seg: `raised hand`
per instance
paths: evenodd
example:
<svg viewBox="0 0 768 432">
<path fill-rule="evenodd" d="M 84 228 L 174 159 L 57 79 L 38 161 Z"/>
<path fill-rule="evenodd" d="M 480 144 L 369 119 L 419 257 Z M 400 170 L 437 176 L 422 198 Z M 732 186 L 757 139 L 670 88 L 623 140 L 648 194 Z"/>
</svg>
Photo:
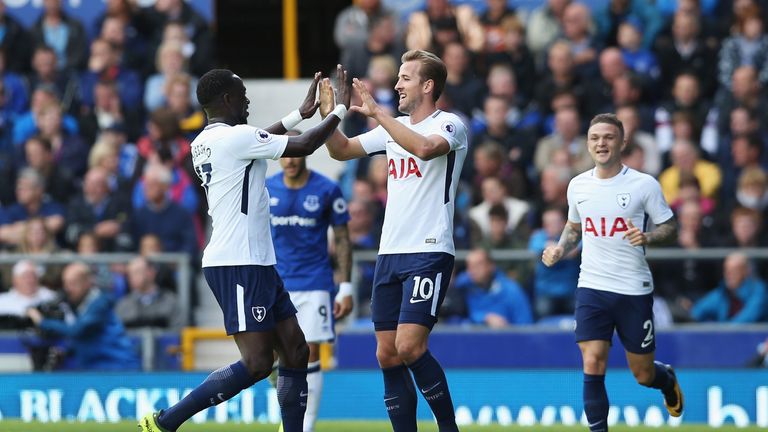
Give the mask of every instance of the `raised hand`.
<svg viewBox="0 0 768 432">
<path fill-rule="evenodd" d="M 318 85 L 322 77 L 322 72 L 316 72 L 315 74 L 304 101 L 298 109 L 300 114 L 303 119 L 307 119 L 313 116 L 320 105 L 320 101 L 317 100 L 316 93 Z"/>
<path fill-rule="evenodd" d="M 320 87 L 319 100 L 321 117 L 324 118 L 328 116 L 335 106 L 335 100 L 334 91 L 328 78 L 323 78 L 320 83 Z"/>
<path fill-rule="evenodd" d="M 344 104 L 348 109 L 350 106 L 351 94 L 351 90 L 348 84 L 348 79 L 347 70 L 343 69 L 342 65 L 338 63 L 336 73 L 336 88 L 338 103 Z"/>
<path fill-rule="evenodd" d="M 350 110 L 364 115 L 368 117 L 374 117 L 379 114 L 380 108 L 373 98 L 363 82 L 354 77 L 353 82 L 353 87 L 358 93 L 362 101 L 362 106 L 353 106 L 349 108 Z"/>
<path fill-rule="evenodd" d="M 631 219 L 627 221 L 628 223 L 629 230 L 624 234 L 623 239 L 628 239 L 632 246 L 642 246 L 648 244 L 647 238 L 643 232 L 639 228 L 635 227 Z"/>
<path fill-rule="evenodd" d="M 545 266 L 550 267 L 558 262 L 562 257 L 564 253 L 564 247 L 557 245 L 553 245 L 545 248 L 542 254 L 542 261 Z"/>
</svg>

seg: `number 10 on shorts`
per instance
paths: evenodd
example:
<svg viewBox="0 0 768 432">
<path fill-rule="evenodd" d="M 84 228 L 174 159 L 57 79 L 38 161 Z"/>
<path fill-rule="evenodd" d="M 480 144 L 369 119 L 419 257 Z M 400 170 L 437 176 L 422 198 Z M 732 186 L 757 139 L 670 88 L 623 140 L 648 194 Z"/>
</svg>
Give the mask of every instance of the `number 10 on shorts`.
<svg viewBox="0 0 768 432">
<path fill-rule="evenodd" d="M 431 309 L 430 314 L 435 317 L 438 299 L 440 294 L 440 290 L 442 277 L 442 273 L 437 273 L 434 281 L 428 277 L 418 276 L 414 276 L 414 281 L 413 290 L 411 295 L 410 302 L 412 304 L 424 302 L 431 300 Z"/>
</svg>

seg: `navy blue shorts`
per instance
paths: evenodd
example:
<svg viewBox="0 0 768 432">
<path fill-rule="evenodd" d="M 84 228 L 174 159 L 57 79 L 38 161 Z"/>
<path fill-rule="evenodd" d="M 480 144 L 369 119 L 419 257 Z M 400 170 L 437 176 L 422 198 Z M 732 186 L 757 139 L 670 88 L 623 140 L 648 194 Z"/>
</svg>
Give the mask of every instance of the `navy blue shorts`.
<svg viewBox="0 0 768 432">
<path fill-rule="evenodd" d="M 593 340 L 604 340 L 611 341 L 615 328 L 626 351 L 637 354 L 644 354 L 654 352 L 655 348 L 655 334 L 653 316 L 653 294 L 639 295 L 625 295 L 611 292 L 579 287 L 576 291 L 576 309 L 575 314 L 576 324 L 575 333 L 577 342 Z"/>
<path fill-rule="evenodd" d="M 454 264 L 454 255 L 441 253 L 419 253 L 378 255 L 375 269 L 371 308 L 375 331 L 395 330 L 400 323 L 408 323 L 419 324 L 431 329 L 437 321 L 437 317 L 449 284 Z"/>
<path fill-rule="evenodd" d="M 240 332 L 263 332 L 273 330 L 276 323 L 286 319 L 296 314 L 296 310 L 274 266 L 244 265 L 242 266 L 230 266 L 208 267 L 203 268 L 204 275 L 223 312 L 225 328 L 228 335 L 232 335 Z"/>
</svg>

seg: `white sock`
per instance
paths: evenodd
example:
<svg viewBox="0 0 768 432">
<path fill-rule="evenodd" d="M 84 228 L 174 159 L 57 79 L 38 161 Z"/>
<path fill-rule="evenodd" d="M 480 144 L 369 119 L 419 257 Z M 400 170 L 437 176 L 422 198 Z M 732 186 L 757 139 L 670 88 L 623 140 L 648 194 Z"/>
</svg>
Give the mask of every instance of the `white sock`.
<svg viewBox="0 0 768 432">
<path fill-rule="evenodd" d="M 304 432 L 314 432 L 314 427 L 318 412 L 323 383 L 323 377 L 322 372 L 320 369 L 320 361 L 308 363 L 307 383 L 308 387 L 308 391 L 307 404 L 304 419 L 303 428 Z"/>
</svg>

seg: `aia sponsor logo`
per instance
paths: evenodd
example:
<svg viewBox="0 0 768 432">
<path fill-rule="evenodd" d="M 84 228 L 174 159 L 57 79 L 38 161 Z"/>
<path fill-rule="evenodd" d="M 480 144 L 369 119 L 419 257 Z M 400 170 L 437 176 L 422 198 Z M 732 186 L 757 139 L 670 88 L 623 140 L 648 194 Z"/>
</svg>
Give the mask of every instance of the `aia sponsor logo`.
<svg viewBox="0 0 768 432">
<path fill-rule="evenodd" d="M 403 158 L 393 159 L 388 159 L 388 176 L 391 176 L 396 179 L 407 178 L 412 175 L 421 178 L 422 174 L 415 159 L 409 156 L 407 159 Z"/>
<path fill-rule="evenodd" d="M 586 217 L 584 230 L 584 234 L 592 233 L 596 237 L 612 237 L 629 230 L 628 225 L 623 217 L 618 217 L 611 221 L 608 220 L 604 217 L 597 218 L 594 220 L 590 217 Z"/>
</svg>

